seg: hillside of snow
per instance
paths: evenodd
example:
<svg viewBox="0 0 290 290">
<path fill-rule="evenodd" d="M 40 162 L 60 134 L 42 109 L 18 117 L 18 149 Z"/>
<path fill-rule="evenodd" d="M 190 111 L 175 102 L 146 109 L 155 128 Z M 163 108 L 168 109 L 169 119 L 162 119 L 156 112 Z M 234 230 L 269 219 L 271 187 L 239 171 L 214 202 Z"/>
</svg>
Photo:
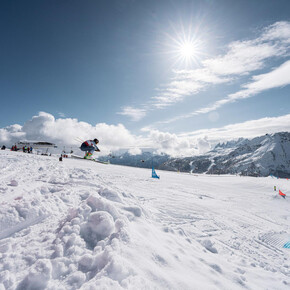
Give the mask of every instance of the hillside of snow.
<svg viewBox="0 0 290 290">
<path fill-rule="evenodd" d="M 283 248 L 290 240 L 290 183 L 287 179 L 244 177 L 229 175 L 205 175 L 158 171 L 160 179 L 151 179 L 151 170 L 138 168 L 102 164 L 91 161 L 66 158 L 61 163 L 57 157 L 52 157 L 0 150 L 0 289 L 187 289 L 290 289 L 290 249 Z M 286 200 L 277 194 L 279 189 L 287 195 Z"/>
</svg>

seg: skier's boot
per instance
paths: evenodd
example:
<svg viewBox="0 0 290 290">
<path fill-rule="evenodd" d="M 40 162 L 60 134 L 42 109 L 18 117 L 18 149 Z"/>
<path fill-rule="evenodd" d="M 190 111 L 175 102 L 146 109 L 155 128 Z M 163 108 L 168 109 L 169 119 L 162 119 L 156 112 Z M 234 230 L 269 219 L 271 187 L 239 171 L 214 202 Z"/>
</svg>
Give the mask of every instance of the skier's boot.
<svg viewBox="0 0 290 290">
<path fill-rule="evenodd" d="M 91 159 L 92 153 L 88 152 L 87 152 L 84 158 L 87 159 Z"/>
</svg>

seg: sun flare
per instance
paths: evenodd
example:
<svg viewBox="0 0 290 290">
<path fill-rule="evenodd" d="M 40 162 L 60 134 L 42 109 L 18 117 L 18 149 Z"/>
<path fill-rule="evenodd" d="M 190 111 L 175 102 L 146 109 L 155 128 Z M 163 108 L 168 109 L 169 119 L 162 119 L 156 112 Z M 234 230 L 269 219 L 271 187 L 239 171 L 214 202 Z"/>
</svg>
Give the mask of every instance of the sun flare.
<svg viewBox="0 0 290 290">
<path fill-rule="evenodd" d="M 195 57 L 196 52 L 196 48 L 194 44 L 189 42 L 187 42 L 182 44 L 181 43 L 179 50 L 179 54 L 180 52 L 181 57 L 183 57 L 187 59 L 191 59 L 191 58 Z"/>
<path fill-rule="evenodd" d="M 203 54 L 203 47 L 204 47 L 203 43 L 200 38 L 194 37 L 190 37 L 186 35 L 182 35 L 175 38 L 172 38 L 172 49 L 170 52 L 174 61 L 175 65 L 182 67 L 187 67 L 200 63 Z"/>
<path fill-rule="evenodd" d="M 205 41 L 206 35 L 200 29 L 200 25 L 195 25 L 191 24 L 186 27 L 182 24 L 176 25 L 172 25 L 172 33 L 164 33 L 165 37 L 164 41 L 162 43 L 165 53 L 170 56 L 170 60 L 172 60 L 172 66 L 180 68 L 187 68 L 196 66 L 200 65 L 203 58 L 206 53 L 206 48 Z"/>
</svg>

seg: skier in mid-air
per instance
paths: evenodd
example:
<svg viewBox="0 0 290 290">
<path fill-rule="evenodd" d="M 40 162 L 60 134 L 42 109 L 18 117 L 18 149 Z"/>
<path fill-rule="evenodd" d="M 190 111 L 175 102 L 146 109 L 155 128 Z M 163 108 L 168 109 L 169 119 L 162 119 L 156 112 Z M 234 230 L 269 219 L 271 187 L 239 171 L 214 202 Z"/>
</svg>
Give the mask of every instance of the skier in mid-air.
<svg viewBox="0 0 290 290">
<path fill-rule="evenodd" d="M 86 152 L 85 156 L 83 157 L 86 159 L 90 159 L 94 151 L 100 152 L 100 150 L 97 146 L 97 145 L 99 142 L 99 140 L 95 138 L 94 140 L 88 140 L 82 143 L 80 148 L 81 150 Z"/>
</svg>

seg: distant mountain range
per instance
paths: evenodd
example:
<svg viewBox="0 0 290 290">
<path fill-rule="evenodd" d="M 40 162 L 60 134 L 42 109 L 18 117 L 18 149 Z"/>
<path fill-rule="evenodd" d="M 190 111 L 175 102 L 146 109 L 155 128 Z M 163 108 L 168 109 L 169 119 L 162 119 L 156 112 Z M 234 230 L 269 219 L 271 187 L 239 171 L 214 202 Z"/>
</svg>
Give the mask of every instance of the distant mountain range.
<svg viewBox="0 0 290 290">
<path fill-rule="evenodd" d="M 136 155 L 132 155 L 126 152 L 126 153 L 119 155 L 113 156 L 111 155 L 107 156 L 103 156 L 99 158 L 98 159 L 102 161 L 107 161 L 109 160 L 111 164 L 115 164 L 129 166 L 145 168 L 151 168 L 153 164 L 154 168 L 159 168 L 161 164 L 162 164 L 170 160 L 170 156 L 165 154 L 163 155 L 157 155 L 150 152 L 144 152 L 141 154 Z"/>
<path fill-rule="evenodd" d="M 236 174 L 252 176 L 265 176 L 272 175 L 282 177 L 290 177 L 290 132 L 280 132 L 273 134 L 269 134 L 251 139 L 240 139 L 216 145 L 214 149 L 203 155 L 181 158 L 172 158 L 168 155 L 157 155 L 147 152 L 137 155 L 131 155 L 127 153 L 117 156 L 109 156 L 103 157 L 103 160 L 110 160 L 111 164 L 116 164 L 148 168 L 152 167 L 152 163 L 156 169 L 175 171 L 198 173 L 217 174 Z"/>
</svg>

